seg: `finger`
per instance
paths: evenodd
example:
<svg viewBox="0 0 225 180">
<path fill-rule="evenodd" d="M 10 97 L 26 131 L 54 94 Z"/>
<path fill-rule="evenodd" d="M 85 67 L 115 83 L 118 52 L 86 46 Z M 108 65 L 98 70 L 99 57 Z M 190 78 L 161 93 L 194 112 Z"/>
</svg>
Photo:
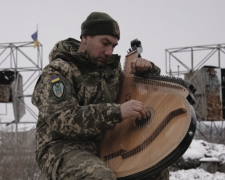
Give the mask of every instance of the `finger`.
<svg viewBox="0 0 225 180">
<path fill-rule="evenodd" d="M 135 63 L 135 67 L 133 68 L 135 68 L 135 72 L 138 72 L 138 68 L 140 65 L 140 60 L 141 59 L 137 58 Z"/>
<path fill-rule="evenodd" d="M 133 72 L 134 73 L 138 72 L 137 71 L 136 66 L 137 68 L 138 59 L 140 58 L 135 58 L 132 62 L 131 64 Z"/>
<path fill-rule="evenodd" d="M 139 121 L 140 120 L 142 119 L 142 115 L 137 111 L 133 111 L 135 112 L 133 113 L 136 119 L 137 117 Z"/>
<path fill-rule="evenodd" d="M 142 117 L 146 119 L 147 118 L 146 114 L 147 115 L 144 109 L 145 108 L 137 107 L 135 110 L 140 113 Z"/>
<path fill-rule="evenodd" d="M 138 64 L 136 66 L 136 71 L 141 72 L 145 71 L 144 70 L 145 64 L 146 62 L 142 59 L 140 59 Z"/>
<path fill-rule="evenodd" d="M 151 70 L 152 69 L 152 65 L 150 61 L 148 63 L 148 70 Z"/>
<path fill-rule="evenodd" d="M 139 67 L 141 63 L 141 59 L 139 58 L 137 59 L 136 60 L 136 65 L 135 63 L 136 67 Z"/>
<path fill-rule="evenodd" d="M 152 64 L 148 61 L 146 62 L 145 63 L 143 70 L 144 72 L 148 71 L 151 65 Z"/>
<path fill-rule="evenodd" d="M 133 100 L 133 99 L 129 101 L 134 104 L 136 103 L 143 104 L 143 102 L 137 100 Z"/>
<path fill-rule="evenodd" d="M 132 66 L 133 62 L 131 62 L 131 67 L 130 74 L 133 74 L 133 64 Z"/>
<path fill-rule="evenodd" d="M 136 73 L 135 69 L 136 65 L 136 59 L 134 59 L 131 63 L 131 74 Z"/>
<path fill-rule="evenodd" d="M 134 100 L 132 100 L 131 103 L 133 106 L 138 106 L 142 108 L 144 108 L 144 106 L 143 102 Z"/>
<path fill-rule="evenodd" d="M 147 108 L 144 106 L 143 102 L 138 101 L 134 100 L 133 99 L 134 105 L 133 109 L 137 111 L 142 111 L 142 113 L 141 113 L 144 118 L 146 118 L 150 116 L 150 115 Z"/>
<path fill-rule="evenodd" d="M 141 66 L 141 67 L 143 71 L 145 67 L 147 62 L 146 61 L 142 61 Z"/>
<path fill-rule="evenodd" d="M 142 112 L 143 114 L 143 116 L 146 120 L 148 116 L 148 112 L 146 108 L 144 107 Z"/>
<path fill-rule="evenodd" d="M 146 114 L 146 118 L 150 116 L 150 114 L 147 108 L 145 106 L 144 109 Z"/>
</svg>

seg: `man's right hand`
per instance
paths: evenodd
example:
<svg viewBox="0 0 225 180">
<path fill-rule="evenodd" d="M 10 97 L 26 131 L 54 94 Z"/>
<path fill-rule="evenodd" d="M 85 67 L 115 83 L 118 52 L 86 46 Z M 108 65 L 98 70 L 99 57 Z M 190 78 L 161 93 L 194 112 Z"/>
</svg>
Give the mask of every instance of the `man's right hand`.
<svg viewBox="0 0 225 180">
<path fill-rule="evenodd" d="M 121 107 L 121 111 L 122 119 L 126 119 L 131 117 L 135 117 L 139 119 L 140 121 L 142 117 L 145 118 L 146 118 L 150 115 L 149 114 L 146 108 L 142 102 L 134 100 L 131 100 L 126 102 L 122 104 L 121 103 L 120 109 Z"/>
</svg>

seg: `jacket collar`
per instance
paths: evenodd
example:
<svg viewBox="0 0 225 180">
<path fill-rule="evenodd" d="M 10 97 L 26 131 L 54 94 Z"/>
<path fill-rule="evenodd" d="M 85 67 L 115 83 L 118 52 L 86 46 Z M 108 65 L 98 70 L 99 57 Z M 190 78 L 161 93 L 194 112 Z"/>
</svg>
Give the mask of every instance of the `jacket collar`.
<svg viewBox="0 0 225 180">
<path fill-rule="evenodd" d="M 74 63 L 75 65 L 80 66 L 80 65 L 84 66 L 89 65 L 97 69 L 101 69 L 101 71 L 103 71 L 105 76 L 108 77 L 114 74 L 113 68 L 114 69 L 118 68 L 118 66 L 120 62 L 120 56 L 116 54 L 113 54 L 110 59 L 107 63 L 105 67 L 100 67 L 97 65 L 96 64 L 86 51 L 82 52 L 78 52 L 79 47 L 80 45 L 80 41 L 78 41 L 72 38 L 68 38 L 68 39 L 58 42 L 54 47 L 49 56 L 49 58 L 50 62 L 58 58 L 60 58 L 65 61 L 69 61 Z"/>
</svg>

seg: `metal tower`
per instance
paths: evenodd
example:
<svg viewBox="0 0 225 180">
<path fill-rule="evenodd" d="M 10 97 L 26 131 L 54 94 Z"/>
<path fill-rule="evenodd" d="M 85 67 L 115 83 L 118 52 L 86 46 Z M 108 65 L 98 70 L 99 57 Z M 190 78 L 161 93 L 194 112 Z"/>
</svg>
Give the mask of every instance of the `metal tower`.
<svg viewBox="0 0 225 180">
<path fill-rule="evenodd" d="M 4 124 L 8 125 L 12 123 L 16 123 L 16 132 L 18 129 L 18 123 L 36 123 L 35 121 L 25 122 L 20 122 L 20 120 L 25 113 L 25 111 L 31 114 L 31 116 L 37 121 L 37 115 L 26 101 L 28 99 L 30 99 L 32 91 L 28 92 L 29 88 L 33 85 L 34 87 L 35 82 L 42 72 L 43 62 L 43 47 L 40 41 L 35 49 L 34 46 L 34 42 L 19 42 L 15 43 L 0 43 L 0 103 L 4 103 L 5 107 L 4 112 L 0 114 L 0 121 L 1 119 L 1 115 L 8 115 L 8 109 L 7 107 L 11 102 L 13 106 L 14 118 L 9 122 L 0 122 L 0 124 Z"/>
<path fill-rule="evenodd" d="M 212 135 L 212 128 L 217 131 L 218 139 L 225 141 L 223 133 L 223 124 L 225 117 L 225 69 L 221 67 L 221 61 L 225 56 L 225 44 L 215 44 L 211 45 L 206 45 L 186 47 L 175 48 L 165 49 L 165 57 L 166 73 L 172 76 L 184 76 L 184 79 L 189 82 L 195 86 L 197 90 L 195 96 L 196 103 L 194 106 L 199 124 L 207 125 L 203 122 L 207 121 L 211 122 L 210 129 L 210 139 Z M 222 124 L 221 130 L 217 128 L 215 122 L 221 120 Z M 207 135 L 202 133 L 199 126 L 198 130 L 200 134 L 207 139 Z M 206 63 L 211 64 L 206 66 Z"/>
</svg>

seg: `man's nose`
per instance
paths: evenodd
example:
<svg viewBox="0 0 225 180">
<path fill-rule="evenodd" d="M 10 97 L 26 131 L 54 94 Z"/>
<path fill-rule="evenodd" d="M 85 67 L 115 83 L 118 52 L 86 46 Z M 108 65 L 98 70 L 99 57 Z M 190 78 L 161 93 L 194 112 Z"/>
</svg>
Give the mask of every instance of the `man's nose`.
<svg viewBox="0 0 225 180">
<path fill-rule="evenodd" d="M 106 55 L 111 56 L 113 52 L 113 48 L 112 47 L 108 47 L 107 49 L 106 47 L 105 54 Z"/>
</svg>

